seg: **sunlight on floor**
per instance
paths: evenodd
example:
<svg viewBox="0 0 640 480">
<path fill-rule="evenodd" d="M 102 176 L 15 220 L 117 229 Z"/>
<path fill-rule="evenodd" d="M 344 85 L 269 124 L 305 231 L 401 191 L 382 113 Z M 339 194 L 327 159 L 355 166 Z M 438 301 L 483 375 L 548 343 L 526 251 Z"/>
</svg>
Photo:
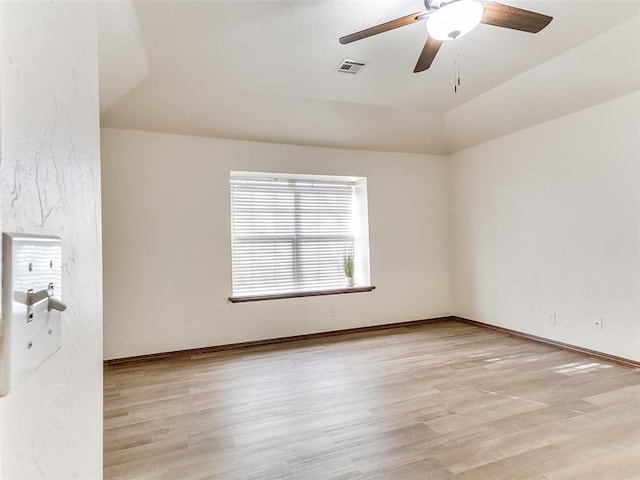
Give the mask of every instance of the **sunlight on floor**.
<svg viewBox="0 0 640 480">
<path fill-rule="evenodd" d="M 553 372 L 568 375 L 573 375 L 586 373 L 594 371 L 601 369 L 612 368 L 612 365 L 601 364 L 596 362 L 588 363 L 575 362 L 561 365 L 556 367 L 552 370 Z"/>
</svg>

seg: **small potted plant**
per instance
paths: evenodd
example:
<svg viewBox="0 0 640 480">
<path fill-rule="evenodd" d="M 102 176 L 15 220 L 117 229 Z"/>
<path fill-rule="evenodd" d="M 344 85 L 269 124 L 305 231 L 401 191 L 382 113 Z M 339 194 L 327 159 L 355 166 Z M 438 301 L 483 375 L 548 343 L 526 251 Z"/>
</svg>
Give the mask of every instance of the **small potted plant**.
<svg viewBox="0 0 640 480">
<path fill-rule="evenodd" d="M 353 254 L 345 253 L 343 256 L 343 268 L 346 280 L 346 287 L 354 287 L 354 259 Z"/>
</svg>

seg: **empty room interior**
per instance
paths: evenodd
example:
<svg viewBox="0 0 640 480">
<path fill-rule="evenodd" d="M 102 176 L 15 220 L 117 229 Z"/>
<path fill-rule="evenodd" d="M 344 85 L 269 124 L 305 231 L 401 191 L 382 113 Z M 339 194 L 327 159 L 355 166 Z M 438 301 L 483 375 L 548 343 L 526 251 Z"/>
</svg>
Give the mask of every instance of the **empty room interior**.
<svg viewBox="0 0 640 480">
<path fill-rule="evenodd" d="M 640 480 L 640 0 L 434 0 L 60 1 L 0 1 L 0 230 L 3 234 L 0 340 L 0 479 L 38 479 L 553 480 Z"/>
</svg>

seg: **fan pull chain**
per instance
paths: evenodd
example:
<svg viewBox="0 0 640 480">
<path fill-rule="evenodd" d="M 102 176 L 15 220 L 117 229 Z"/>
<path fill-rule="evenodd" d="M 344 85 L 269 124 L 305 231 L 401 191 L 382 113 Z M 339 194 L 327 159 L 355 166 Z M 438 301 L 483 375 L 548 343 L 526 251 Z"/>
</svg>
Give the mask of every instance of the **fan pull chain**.
<svg viewBox="0 0 640 480">
<path fill-rule="evenodd" d="M 461 55 L 457 54 L 455 59 L 454 60 L 454 93 L 457 93 L 458 89 L 458 88 L 461 84 L 460 73 L 460 56 Z"/>
</svg>

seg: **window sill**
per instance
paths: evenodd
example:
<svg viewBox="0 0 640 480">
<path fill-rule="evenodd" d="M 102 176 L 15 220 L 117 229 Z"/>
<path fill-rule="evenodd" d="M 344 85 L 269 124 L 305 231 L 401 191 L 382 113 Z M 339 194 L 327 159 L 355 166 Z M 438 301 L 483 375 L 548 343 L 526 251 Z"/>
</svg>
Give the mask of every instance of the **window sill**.
<svg viewBox="0 0 640 480">
<path fill-rule="evenodd" d="M 281 299 L 295 298 L 317 296 L 333 295 L 338 294 L 356 293 L 369 292 L 375 289 L 375 286 L 357 286 L 355 287 L 351 287 L 336 289 L 302 292 L 298 292 L 278 294 L 247 296 L 232 296 L 228 298 L 231 303 L 240 303 L 257 301 Z"/>
</svg>

